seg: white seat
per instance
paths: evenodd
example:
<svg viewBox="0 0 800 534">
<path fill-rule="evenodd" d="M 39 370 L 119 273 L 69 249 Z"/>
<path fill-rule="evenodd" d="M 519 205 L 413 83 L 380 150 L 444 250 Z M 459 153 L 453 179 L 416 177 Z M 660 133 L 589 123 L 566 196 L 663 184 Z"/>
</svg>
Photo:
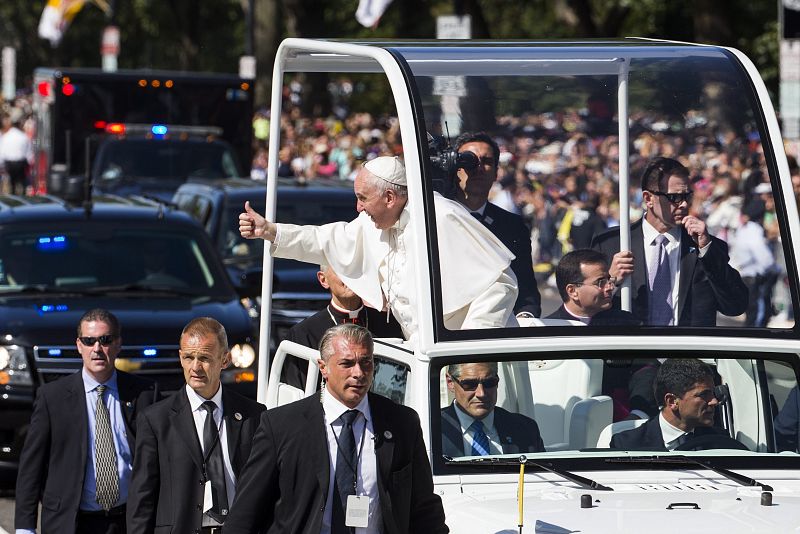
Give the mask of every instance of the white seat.
<svg viewBox="0 0 800 534">
<path fill-rule="evenodd" d="M 597 448 L 609 448 L 611 439 L 614 434 L 639 427 L 648 421 L 648 419 L 636 419 L 634 420 L 625 420 L 612 423 L 606 426 L 600 433 L 596 443 Z"/>
<path fill-rule="evenodd" d="M 594 439 L 586 441 L 603 427 L 612 421 L 611 399 L 600 395 L 602 386 L 603 361 L 599 359 L 576 359 L 572 360 L 533 360 L 528 362 L 528 371 L 532 387 L 535 418 L 538 424 L 546 449 L 550 451 L 585 448 L 594 445 Z M 576 413 L 574 407 L 582 403 Z M 591 418 L 591 429 L 586 427 Z"/>
</svg>

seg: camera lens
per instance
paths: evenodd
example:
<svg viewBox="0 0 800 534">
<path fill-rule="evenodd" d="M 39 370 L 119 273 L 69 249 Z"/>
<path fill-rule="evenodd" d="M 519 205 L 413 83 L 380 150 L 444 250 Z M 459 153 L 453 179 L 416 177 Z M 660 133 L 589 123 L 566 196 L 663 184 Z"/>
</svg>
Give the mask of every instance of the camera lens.
<svg viewBox="0 0 800 534">
<path fill-rule="evenodd" d="M 468 151 L 458 153 L 456 163 L 456 168 L 460 168 L 469 171 L 476 169 L 479 166 L 480 162 L 479 158 L 472 152 Z"/>
</svg>

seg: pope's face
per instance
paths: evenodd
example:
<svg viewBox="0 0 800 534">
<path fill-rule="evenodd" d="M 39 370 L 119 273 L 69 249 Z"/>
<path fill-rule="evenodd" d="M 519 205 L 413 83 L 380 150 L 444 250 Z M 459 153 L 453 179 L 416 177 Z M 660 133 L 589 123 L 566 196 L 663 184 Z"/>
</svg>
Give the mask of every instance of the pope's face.
<svg viewBox="0 0 800 534">
<path fill-rule="evenodd" d="M 387 229 L 394 225 L 400 215 L 392 209 L 392 192 L 386 191 L 381 194 L 379 190 L 372 181 L 371 177 L 366 169 L 362 168 L 356 175 L 354 186 L 354 190 L 357 201 L 357 210 L 359 213 L 364 212 L 369 216 L 377 228 L 382 230 Z"/>
</svg>

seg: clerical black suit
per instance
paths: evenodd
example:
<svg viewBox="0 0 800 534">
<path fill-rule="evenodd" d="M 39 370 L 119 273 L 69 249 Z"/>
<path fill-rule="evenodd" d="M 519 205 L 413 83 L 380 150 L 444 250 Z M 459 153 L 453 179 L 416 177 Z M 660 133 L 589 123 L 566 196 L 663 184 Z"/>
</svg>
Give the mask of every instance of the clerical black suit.
<svg viewBox="0 0 800 534">
<path fill-rule="evenodd" d="M 650 419 L 644 424 L 636 428 L 618 433 L 613 435 L 610 444 L 611 449 L 632 450 L 667 451 L 661 430 L 659 419 L 660 415 Z M 722 429 L 714 427 L 698 427 L 693 430 L 694 437 L 676 450 L 706 450 L 716 448 L 737 449 L 744 450 L 748 449 L 743 444 L 733 439 Z"/>
<path fill-rule="evenodd" d="M 20 459 L 16 488 L 15 529 L 36 529 L 38 504 L 41 497 L 41 533 L 71 534 L 76 532 L 76 522 L 85 476 L 88 453 L 89 420 L 82 371 L 41 386 L 38 391 L 29 428 Z M 161 398 L 156 383 L 116 370 L 120 404 L 124 420 L 130 451 L 134 454 L 136 418 L 139 412 Z"/>
<path fill-rule="evenodd" d="M 489 202 L 486 206 L 481 220 L 486 227 L 514 254 L 515 258 L 511 263 L 511 267 L 518 280 L 518 296 L 514 308 L 514 313 L 528 312 L 537 317 L 541 317 L 541 298 L 534 275 L 532 260 L 531 234 L 522 217 L 501 208 Z"/>
<path fill-rule="evenodd" d="M 330 327 L 340 324 L 354 322 L 368 329 L 374 338 L 398 338 L 403 339 L 402 329 L 393 315 L 389 313 L 389 320 L 387 324 L 387 314 L 366 306 L 362 307 L 355 321 L 346 313 L 338 310 L 330 304 L 325 308 L 296 324 L 288 331 L 286 339 L 317 350 L 324 334 Z M 305 385 L 307 373 L 307 362 L 294 357 L 290 357 L 285 360 L 281 375 L 281 382 L 303 389 Z"/>
<path fill-rule="evenodd" d="M 591 326 L 637 326 L 642 323 L 631 313 L 611 308 L 598 313 L 591 318 L 589 324 Z M 579 320 L 570 314 L 563 304 L 555 311 L 544 318 L 547 319 Z"/>
<path fill-rule="evenodd" d="M 546 452 L 536 421 L 521 414 L 510 412 L 500 407 L 494 407 L 494 425 L 499 437 L 503 454 L 530 452 Z M 456 407 L 452 404 L 441 410 L 442 438 L 442 454 L 452 457 L 464 456 L 464 442 L 460 424 L 455 411 Z"/>
<path fill-rule="evenodd" d="M 202 450 L 185 388 L 181 388 L 175 395 L 152 406 L 139 417 L 136 444 L 136 459 L 129 495 L 127 513 L 128 534 L 163 533 L 193 533 L 201 527 L 204 490 Z M 259 422 L 259 416 L 267 407 L 223 387 L 222 394 L 223 415 L 231 465 L 236 478 L 250 455 L 252 440 Z"/>
<path fill-rule="evenodd" d="M 322 523 L 330 477 L 330 465 L 323 409 L 317 395 L 264 412 L 254 440 L 252 453 L 239 481 L 236 498 L 224 528 L 225 534 L 249 534 L 260 529 L 267 533 L 319 534 Z M 378 490 L 383 522 L 383 534 L 430 533 L 447 533 L 441 500 L 433 491 L 432 476 L 418 416 L 414 411 L 370 392 L 369 403 L 374 427 Z"/>
<path fill-rule="evenodd" d="M 717 311 L 728 316 L 736 316 L 745 312 L 748 302 L 748 291 L 738 272 L 729 266 L 728 246 L 724 241 L 712 236 L 710 247 L 701 259 L 698 248 L 686 231 L 681 227 L 680 276 L 678 302 L 678 326 L 716 326 Z M 646 325 L 649 319 L 649 290 L 642 224 L 640 219 L 631 226 L 631 248 L 634 258 L 634 271 L 632 275 L 632 313 Z M 592 247 L 606 254 L 610 263 L 614 255 L 620 251 L 619 227 L 594 237 Z M 618 297 L 614 306 L 619 307 Z"/>
</svg>

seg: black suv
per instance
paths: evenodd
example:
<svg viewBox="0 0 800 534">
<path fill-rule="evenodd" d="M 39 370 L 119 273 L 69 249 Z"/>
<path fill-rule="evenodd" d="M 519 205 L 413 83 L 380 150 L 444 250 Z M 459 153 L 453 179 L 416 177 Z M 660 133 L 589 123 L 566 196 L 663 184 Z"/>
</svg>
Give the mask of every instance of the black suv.
<svg viewBox="0 0 800 534">
<path fill-rule="evenodd" d="M 80 369 L 82 363 L 76 347 L 76 325 L 82 313 L 97 307 L 109 309 L 121 320 L 123 345 L 116 367 L 156 379 L 164 390 L 176 389 L 184 383 L 178 356 L 178 343 L 181 330 L 193 317 L 212 316 L 225 325 L 236 365 L 223 372 L 223 381 L 254 397 L 255 356 L 252 321 L 229 280 L 219 256 L 202 228 L 184 213 L 153 202 L 112 197 L 96 197 L 91 203 L 76 207 L 54 197 L 0 197 L 0 382 L 0 480 L 13 476 L 30 417 L 35 390 L 40 385 Z"/>
<path fill-rule="evenodd" d="M 264 214 L 266 187 L 264 183 L 246 179 L 190 181 L 180 186 L 172 200 L 180 209 L 186 211 L 203 224 L 222 257 L 233 282 L 245 293 L 251 287 L 260 295 L 260 281 L 263 262 L 263 240 L 242 240 L 238 227 L 238 216 L 247 200 L 257 212 Z M 319 225 L 339 221 L 350 221 L 357 216 L 355 196 L 350 182 L 336 182 L 316 181 L 303 185 L 290 181 L 283 181 L 278 184 L 276 220 L 283 223 Z M 274 262 L 272 325 L 273 350 L 292 325 L 323 308 L 330 298 L 329 293 L 320 286 L 316 277 L 318 266 L 292 260 L 276 258 Z M 257 303 L 251 307 L 251 315 L 257 319 L 259 307 Z"/>
</svg>

